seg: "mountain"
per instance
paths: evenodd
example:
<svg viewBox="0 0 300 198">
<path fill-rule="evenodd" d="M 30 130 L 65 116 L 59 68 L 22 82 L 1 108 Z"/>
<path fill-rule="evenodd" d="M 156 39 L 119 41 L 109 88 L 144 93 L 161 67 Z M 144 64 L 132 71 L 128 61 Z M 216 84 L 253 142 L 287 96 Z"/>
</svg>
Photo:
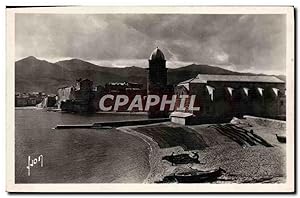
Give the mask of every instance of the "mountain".
<svg viewBox="0 0 300 198">
<path fill-rule="evenodd" d="M 147 70 L 143 68 L 132 66 L 133 67 L 117 68 L 99 66 L 83 60 L 77 59 L 66 60 L 53 63 L 44 60 L 40 60 L 32 56 L 31 56 L 15 62 L 15 73 L 16 85 L 15 90 L 18 92 L 24 92 L 39 91 L 49 93 L 57 93 L 57 89 L 60 87 L 72 85 L 78 78 L 87 78 L 93 81 L 95 85 L 104 85 L 109 82 L 124 82 L 122 81 L 142 83 L 146 88 L 147 80 Z M 168 69 L 168 84 L 176 84 L 180 82 L 194 77 L 198 74 L 221 74 L 250 75 L 255 75 L 253 74 L 236 72 L 208 65 L 199 65 L 194 64 L 175 69 Z M 285 77 L 282 75 L 281 79 Z"/>
<path fill-rule="evenodd" d="M 131 81 L 146 84 L 147 80 L 147 72 L 145 69 L 133 66 L 132 67 L 120 68 L 116 68 L 100 66 L 91 63 L 78 59 L 70 59 L 72 60 L 68 60 L 60 61 L 55 63 L 63 68 L 68 69 L 72 74 L 74 78 L 87 78 L 94 81 L 95 84 L 101 84 L 103 85 L 108 82 L 115 81 L 119 81 L 117 82 L 124 81 Z"/>
<path fill-rule="evenodd" d="M 31 56 L 15 62 L 15 77 L 16 81 L 15 90 L 18 92 L 24 92 L 39 91 L 49 93 L 56 93 L 58 88 L 74 84 L 75 80 L 81 78 L 87 78 L 93 81 L 95 85 L 104 85 L 109 82 L 120 82 L 125 81 L 141 83 L 146 85 L 147 81 L 147 72 L 145 69 L 133 66 L 125 68 L 115 68 L 99 66 L 79 59 L 74 59 L 56 62 L 57 63 L 51 63 L 44 60 L 40 60 L 32 56 Z"/>
<path fill-rule="evenodd" d="M 69 60 L 61 61 L 54 63 L 66 69 L 71 73 L 72 79 L 87 78 L 93 81 L 97 85 L 99 84 L 104 85 L 109 82 L 120 82 L 124 81 L 135 82 L 139 83 L 146 84 L 147 80 L 146 75 L 146 70 L 142 68 L 131 66 L 133 67 L 120 68 L 116 68 L 100 66 L 82 60 L 77 59 L 73 59 Z"/>
<path fill-rule="evenodd" d="M 50 93 L 54 93 L 54 87 L 58 87 L 64 85 L 72 83 L 69 72 L 65 71 L 61 66 L 42 60 L 37 59 L 31 56 L 15 62 L 15 90 L 19 92 L 40 91 Z"/>
</svg>

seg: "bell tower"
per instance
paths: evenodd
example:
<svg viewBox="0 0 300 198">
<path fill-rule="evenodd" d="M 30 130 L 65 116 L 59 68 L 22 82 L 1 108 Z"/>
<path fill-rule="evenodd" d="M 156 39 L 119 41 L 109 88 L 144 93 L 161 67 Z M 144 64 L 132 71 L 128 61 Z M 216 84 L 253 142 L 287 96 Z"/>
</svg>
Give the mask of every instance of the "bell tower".
<svg viewBox="0 0 300 198">
<path fill-rule="evenodd" d="M 167 94 L 168 87 L 167 84 L 167 73 L 166 62 L 165 57 L 161 50 L 157 47 L 151 54 L 149 60 L 148 76 L 147 87 L 147 91 L 148 95 L 156 95 L 160 97 L 162 97 L 162 95 Z M 148 117 L 151 118 L 159 118 L 168 117 L 168 111 L 165 110 L 161 111 L 160 108 L 160 104 L 158 104 L 154 106 L 151 106 L 148 112 Z"/>
<path fill-rule="evenodd" d="M 166 62 L 165 57 L 162 51 L 157 47 L 151 54 L 149 59 L 148 78 L 147 89 L 149 94 L 150 93 L 155 92 L 161 90 L 161 91 L 165 89 L 167 85 L 167 73 Z"/>
</svg>

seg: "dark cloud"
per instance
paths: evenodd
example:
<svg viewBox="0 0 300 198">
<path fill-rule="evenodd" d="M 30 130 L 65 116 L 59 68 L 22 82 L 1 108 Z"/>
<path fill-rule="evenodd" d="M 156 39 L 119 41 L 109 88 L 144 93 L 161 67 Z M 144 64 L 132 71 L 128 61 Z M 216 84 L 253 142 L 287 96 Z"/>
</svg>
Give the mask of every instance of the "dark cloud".
<svg viewBox="0 0 300 198">
<path fill-rule="evenodd" d="M 169 67 L 182 65 L 193 62 L 224 66 L 243 71 L 250 69 L 264 71 L 284 72 L 285 67 L 286 27 L 284 15 L 192 15 L 174 14 L 170 15 L 160 14 L 155 15 L 151 14 L 90 15 L 28 14 L 16 14 L 16 57 L 19 58 L 31 55 L 48 59 L 56 59 L 68 57 L 73 57 L 97 61 L 118 61 L 123 60 L 132 64 L 133 60 L 137 60 L 137 65 L 141 63 L 141 59 L 147 59 L 154 48 L 158 46 L 163 50 L 169 62 Z"/>
</svg>

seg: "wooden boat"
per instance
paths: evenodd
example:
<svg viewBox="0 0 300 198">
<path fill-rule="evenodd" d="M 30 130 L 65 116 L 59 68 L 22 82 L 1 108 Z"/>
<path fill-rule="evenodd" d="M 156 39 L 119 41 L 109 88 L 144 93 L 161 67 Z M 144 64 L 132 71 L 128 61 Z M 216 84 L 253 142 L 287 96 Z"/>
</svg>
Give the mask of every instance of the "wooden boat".
<svg viewBox="0 0 300 198">
<path fill-rule="evenodd" d="M 166 160 L 170 162 L 176 164 L 174 165 L 178 164 L 182 164 L 195 163 L 199 164 L 201 162 L 196 158 L 191 157 L 189 154 L 178 154 L 180 155 L 175 155 L 165 156 L 161 159 L 164 160 Z"/>
<path fill-rule="evenodd" d="M 227 172 L 221 168 L 217 168 L 219 169 L 215 169 L 207 171 L 193 171 L 189 172 L 175 173 L 174 176 L 175 180 L 179 183 L 197 183 L 213 181 L 217 179 L 217 177 L 221 176 L 223 172 Z"/>
<path fill-rule="evenodd" d="M 281 143 L 286 143 L 286 136 L 278 135 L 276 133 L 277 140 Z"/>
</svg>

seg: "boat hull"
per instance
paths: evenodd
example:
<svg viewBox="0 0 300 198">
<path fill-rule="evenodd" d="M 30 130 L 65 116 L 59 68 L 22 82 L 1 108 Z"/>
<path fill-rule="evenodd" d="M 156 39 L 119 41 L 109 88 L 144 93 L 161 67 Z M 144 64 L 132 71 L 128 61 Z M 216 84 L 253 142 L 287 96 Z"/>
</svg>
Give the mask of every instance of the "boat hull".
<svg viewBox="0 0 300 198">
<path fill-rule="evenodd" d="M 218 177 L 222 175 L 222 169 L 216 169 L 216 170 L 205 172 L 197 172 L 189 174 L 190 173 L 179 173 L 174 175 L 175 180 L 179 183 L 197 183 L 213 181 L 217 179 Z"/>
</svg>

